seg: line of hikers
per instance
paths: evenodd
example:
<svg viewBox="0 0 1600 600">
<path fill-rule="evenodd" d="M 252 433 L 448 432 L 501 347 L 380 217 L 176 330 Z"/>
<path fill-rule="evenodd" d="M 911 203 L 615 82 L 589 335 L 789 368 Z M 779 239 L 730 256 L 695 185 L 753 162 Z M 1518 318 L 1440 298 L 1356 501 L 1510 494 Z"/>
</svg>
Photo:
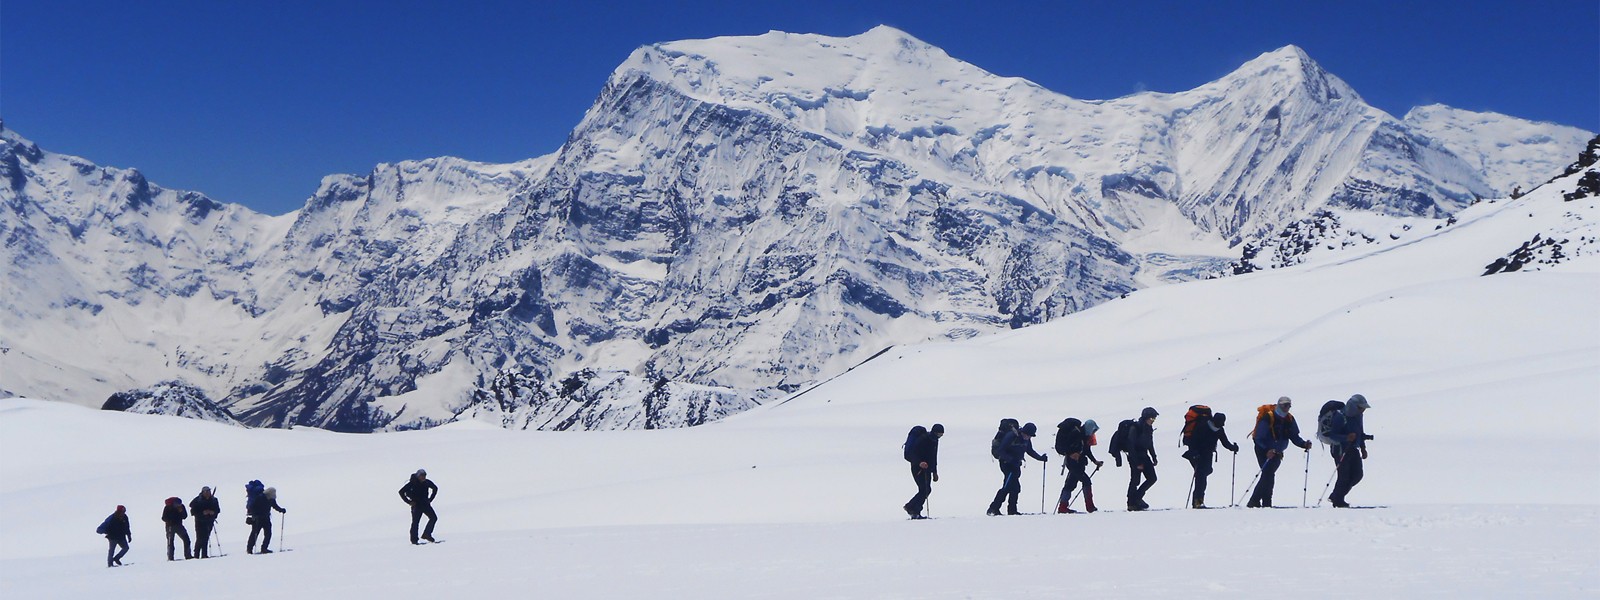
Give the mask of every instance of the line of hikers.
<svg viewBox="0 0 1600 600">
<path fill-rule="evenodd" d="M 220 503 L 208 485 L 185 507 L 179 497 L 166 498 L 162 515 L 167 541 L 167 561 L 177 561 L 176 541 L 182 540 L 183 559 L 210 558 L 210 546 L 217 518 L 221 512 Z M 272 511 L 283 514 L 288 511 L 277 503 L 277 490 L 266 486 L 259 480 L 253 480 L 246 484 L 246 522 L 251 528 L 246 547 L 247 554 L 270 554 L 273 534 Z M 426 528 L 420 539 L 434 542 L 433 533 L 437 516 L 430 505 L 438 493 L 438 486 L 427 479 L 427 472 L 419 468 L 399 491 L 400 497 L 411 507 L 412 517 L 410 532 L 411 544 L 419 544 L 418 526 L 422 516 L 428 516 Z M 132 539 L 131 527 L 125 506 L 119 504 L 95 531 L 108 539 L 107 567 L 121 566 Z M 185 522 L 192 513 L 195 521 L 196 538 L 192 544 Z M 220 537 L 216 546 L 221 548 Z"/>
<path fill-rule="evenodd" d="M 1374 438 L 1365 432 L 1363 414 L 1371 405 L 1360 393 L 1346 401 L 1328 400 L 1319 411 L 1316 437 L 1330 448 L 1338 481 L 1328 498 L 1334 507 L 1349 508 L 1346 496 L 1363 477 L 1362 461 L 1367 458 L 1366 441 Z M 1301 437 L 1299 426 L 1291 412 L 1292 400 L 1286 396 L 1259 408 L 1251 435 L 1259 469 L 1247 507 L 1272 507 L 1276 474 L 1291 443 L 1307 452 L 1307 475 L 1311 442 Z M 1092 453 L 1100 427 L 1094 420 L 1067 418 L 1058 425 L 1054 450 L 1064 458 L 1065 481 L 1056 504 L 1056 513 L 1074 513 L 1075 490 L 1081 485 L 1085 512 L 1097 512 L 1091 478 L 1105 464 Z M 1107 447 L 1119 468 L 1126 453 L 1129 469 L 1126 510 L 1141 511 L 1150 509 L 1144 497 L 1157 480 L 1154 423 L 1160 414 L 1153 407 L 1145 407 L 1138 418 L 1120 422 Z M 1206 508 L 1207 479 L 1213 471 L 1219 445 L 1236 455 L 1241 447 L 1229 440 L 1225 430 L 1226 414 L 1213 412 L 1207 405 L 1193 405 L 1186 412 L 1179 442 L 1193 471 L 1189 504 L 1193 508 Z M 1021 490 L 1021 469 L 1026 456 L 1047 463 L 1050 456 L 1036 452 L 1031 442 L 1038 434 L 1037 425 L 1003 418 L 991 443 L 991 454 L 998 462 L 1004 480 L 985 513 L 992 516 L 1021 514 L 1016 504 Z M 903 447 L 918 491 L 902 508 L 915 520 L 925 518 L 924 507 L 938 477 L 937 464 L 938 444 L 946 429 L 939 423 L 931 427 L 913 426 Z M 1096 466 L 1094 472 L 1086 472 L 1090 462 Z"/>
</svg>

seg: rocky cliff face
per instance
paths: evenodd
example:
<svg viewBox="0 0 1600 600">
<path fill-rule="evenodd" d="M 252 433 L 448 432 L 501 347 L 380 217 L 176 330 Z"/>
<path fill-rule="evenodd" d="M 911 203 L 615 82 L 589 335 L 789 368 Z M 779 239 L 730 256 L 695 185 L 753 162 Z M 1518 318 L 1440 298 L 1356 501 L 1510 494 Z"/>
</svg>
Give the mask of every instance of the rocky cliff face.
<svg viewBox="0 0 1600 600">
<path fill-rule="evenodd" d="M 1343 237 L 1435 224 L 1501 186 L 1555 175 L 1527 173 L 1571 157 L 1559 127 L 1496 118 L 1483 136 L 1523 140 L 1547 130 L 1550 143 L 1511 158 L 1494 144 L 1459 134 L 1435 137 L 1441 117 L 1398 120 L 1365 104 L 1353 90 L 1292 47 L 1268 53 L 1218 81 L 1187 92 L 1085 102 L 983 71 L 891 28 L 847 38 L 784 34 L 667 43 L 640 48 L 615 73 L 558 153 L 522 163 L 491 165 L 445 158 L 380 166 L 364 176 L 329 176 L 302 210 L 277 218 L 154 186 L 136 174 L 46 152 L 6 130 L 0 144 L 6 276 L 25 285 L 0 291 L 7 312 L 0 336 L 0 387 L 13 394 L 69 399 L 146 385 L 144 378 L 185 378 L 255 426 L 311 425 L 349 431 L 419 427 L 468 418 L 521 429 L 672 428 L 715 420 L 836 374 L 891 344 L 968 336 L 1043 322 L 1143 287 L 1215 273 L 1244 247 L 1268 248 L 1285 233 L 1307 245 L 1330 242 L 1314 225 Z M 1274 252 L 1256 267 L 1289 263 L 1294 252 Z M 1457 110 L 1449 122 L 1471 130 L 1471 115 Z"/>
</svg>

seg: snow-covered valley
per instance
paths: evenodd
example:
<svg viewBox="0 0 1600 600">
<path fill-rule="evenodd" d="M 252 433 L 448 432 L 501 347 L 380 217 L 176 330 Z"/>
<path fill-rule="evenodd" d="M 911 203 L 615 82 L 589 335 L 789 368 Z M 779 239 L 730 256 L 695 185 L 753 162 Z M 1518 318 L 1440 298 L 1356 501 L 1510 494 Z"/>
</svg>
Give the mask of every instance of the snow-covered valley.
<svg viewBox="0 0 1600 600">
<path fill-rule="evenodd" d="M 1303 264 L 1246 275 L 1145 289 L 1039 326 L 959 341 L 897 347 L 809 391 L 700 427 L 647 431 L 513 431 L 470 420 L 421 431 L 355 435 L 311 429 L 250 429 L 196 420 L 92 410 L 59 402 L 0 399 L 0 595 L 10 598 L 151 597 L 613 597 L 780 598 L 1251 597 L 1268 596 L 1593 597 L 1600 589 L 1600 325 L 1600 197 L 1564 200 L 1581 174 L 1574 173 L 1516 200 L 1484 201 L 1462 210 L 1455 223 L 1362 247 L 1329 250 Z M 1370 459 L 1350 501 L 1378 509 L 1182 510 L 1189 468 L 1178 456 L 1177 429 L 1185 406 L 1202 402 L 1230 415 L 1229 434 L 1243 444 L 1253 408 L 1287 394 L 1306 423 L 1322 400 L 1369 397 Z M 1001 477 L 985 447 L 1000 417 L 1036 422 L 1045 433 L 1064 417 L 1091 418 L 1108 425 L 1155 406 L 1160 479 L 1147 499 L 1163 512 L 1118 511 L 1127 471 L 1107 465 L 1094 480 L 1103 511 L 1094 515 L 982 516 Z M 224 512 L 219 531 L 226 558 L 165 563 L 156 508 L 168 496 L 192 497 L 203 484 L 219 487 Z M 930 521 L 907 521 L 900 507 L 914 490 L 899 448 L 909 425 L 945 424 Z M 249 557 L 242 552 L 242 484 L 252 478 L 278 487 L 287 553 Z M 412 547 L 406 540 L 408 513 L 394 491 L 420 466 L 439 484 L 439 546 Z M 1306 457 L 1294 450 L 1279 475 L 1278 505 L 1316 504 L 1333 462 L 1320 446 Z M 121 503 L 134 517 L 132 566 L 108 570 L 94 525 Z M 1214 507 L 1252 480 L 1254 461 L 1224 454 L 1211 481 Z M 1484 272 L 1537 237 L 1556 240 L 1561 260 L 1524 262 L 1516 272 Z M 1056 465 L 1029 462 L 1022 479 L 1025 510 L 1039 503 L 1041 477 L 1052 500 L 1062 481 Z"/>
</svg>

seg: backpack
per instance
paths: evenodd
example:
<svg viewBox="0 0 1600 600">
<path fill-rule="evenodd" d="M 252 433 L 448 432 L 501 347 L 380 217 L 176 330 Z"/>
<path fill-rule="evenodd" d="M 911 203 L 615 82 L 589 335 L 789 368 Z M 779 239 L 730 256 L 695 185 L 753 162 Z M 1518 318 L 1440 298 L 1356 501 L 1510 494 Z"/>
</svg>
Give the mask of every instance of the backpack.
<svg viewBox="0 0 1600 600">
<path fill-rule="evenodd" d="M 115 516 L 109 516 L 96 528 L 96 533 L 100 535 L 105 535 L 110 526 L 112 520 Z"/>
<path fill-rule="evenodd" d="M 991 443 L 991 454 L 993 458 L 998 459 L 1000 454 L 1000 446 L 1001 442 L 1007 433 L 1018 431 L 1020 424 L 1017 419 L 1009 418 L 1001 419 L 998 430 Z"/>
<path fill-rule="evenodd" d="M 1265 420 L 1268 424 L 1268 428 L 1269 434 L 1272 430 L 1271 426 L 1275 407 L 1275 404 L 1266 404 L 1258 407 L 1258 411 L 1257 418 L 1249 436 L 1254 437 L 1257 429 L 1259 429 L 1261 423 Z"/>
<path fill-rule="evenodd" d="M 1137 421 L 1133 419 L 1126 419 L 1119 423 L 1109 442 L 1108 450 L 1114 457 L 1118 457 L 1120 453 L 1129 452 L 1128 445 L 1132 434 L 1132 430 Z"/>
<path fill-rule="evenodd" d="M 1070 454 L 1076 446 L 1083 445 L 1082 441 L 1081 421 L 1075 418 L 1068 418 L 1059 424 L 1055 440 L 1055 448 L 1056 452 L 1065 456 Z"/>
<path fill-rule="evenodd" d="M 1210 420 L 1212 416 L 1212 411 L 1207 405 L 1197 405 L 1190 406 L 1184 417 L 1184 425 L 1181 431 L 1181 444 L 1186 446 L 1193 445 L 1196 441 L 1194 435 L 1197 427 L 1202 420 Z"/>
<path fill-rule="evenodd" d="M 259 499 L 264 493 L 265 485 L 259 480 L 253 480 L 245 485 L 247 500 L 247 510 L 254 508 Z"/>
<path fill-rule="evenodd" d="M 1318 439 L 1323 443 L 1330 446 L 1339 446 L 1342 442 L 1336 435 L 1335 430 L 1337 426 L 1335 421 L 1339 415 L 1343 414 L 1345 403 L 1337 400 L 1330 400 L 1323 405 L 1319 411 L 1317 434 Z"/>
<path fill-rule="evenodd" d="M 903 447 L 903 452 L 905 460 L 909 462 L 915 463 L 913 454 L 915 446 L 925 434 L 926 436 L 928 431 L 925 427 L 918 425 L 910 429 Z"/>
</svg>

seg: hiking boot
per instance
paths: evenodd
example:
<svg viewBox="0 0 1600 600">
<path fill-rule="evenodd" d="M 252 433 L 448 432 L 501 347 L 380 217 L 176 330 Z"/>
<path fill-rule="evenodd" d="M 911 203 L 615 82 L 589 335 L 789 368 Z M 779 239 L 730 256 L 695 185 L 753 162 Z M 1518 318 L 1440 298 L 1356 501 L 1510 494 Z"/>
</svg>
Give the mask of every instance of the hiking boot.
<svg viewBox="0 0 1600 600">
<path fill-rule="evenodd" d="M 273 553 L 273 551 L 269 549 L 263 549 L 259 551 L 258 550 L 257 554 L 266 554 Z"/>
<path fill-rule="evenodd" d="M 1015 516 L 1023 514 L 1014 507 L 1008 507 L 1006 514 L 1009 516 Z"/>
<path fill-rule="evenodd" d="M 1132 512 L 1142 511 L 1146 509 L 1139 503 L 1135 501 L 1129 501 L 1127 504 L 1127 511 Z"/>
<path fill-rule="evenodd" d="M 425 535 L 427 536 L 422 536 L 421 539 L 425 540 L 431 543 L 436 543 L 437 541 L 434 537 L 430 535 Z"/>
<path fill-rule="evenodd" d="M 247 554 L 254 554 L 254 552 L 253 548 L 249 547 L 247 547 Z"/>
<path fill-rule="evenodd" d="M 1346 501 L 1342 499 L 1332 500 L 1331 503 L 1333 507 L 1338 508 L 1349 508 L 1350 506 Z"/>
<path fill-rule="evenodd" d="M 1259 500 L 1255 498 L 1251 498 L 1246 505 L 1247 508 L 1257 508 L 1261 507 Z"/>
<path fill-rule="evenodd" d="M 1203 509 L 1207 508 L 1204 504 L 1203 500 L 1199 499 L 1195 499 L 1191 504 L 1191 508 L 1196 509 Z"/>
<path fill-rule="evenodd" d="M 1078 511 L 1072 509 L 1067 501 L 1063 501 L 1058 504 L 1057 510 L 1058 514 L 1074 514 Z"/>
<path fill-rule="evenodd" d="M 988 507 L 986 514 L 989 516 L 1001 516 L 1002 514 L 999 508 L 995 506 Z"/>
</svg>

